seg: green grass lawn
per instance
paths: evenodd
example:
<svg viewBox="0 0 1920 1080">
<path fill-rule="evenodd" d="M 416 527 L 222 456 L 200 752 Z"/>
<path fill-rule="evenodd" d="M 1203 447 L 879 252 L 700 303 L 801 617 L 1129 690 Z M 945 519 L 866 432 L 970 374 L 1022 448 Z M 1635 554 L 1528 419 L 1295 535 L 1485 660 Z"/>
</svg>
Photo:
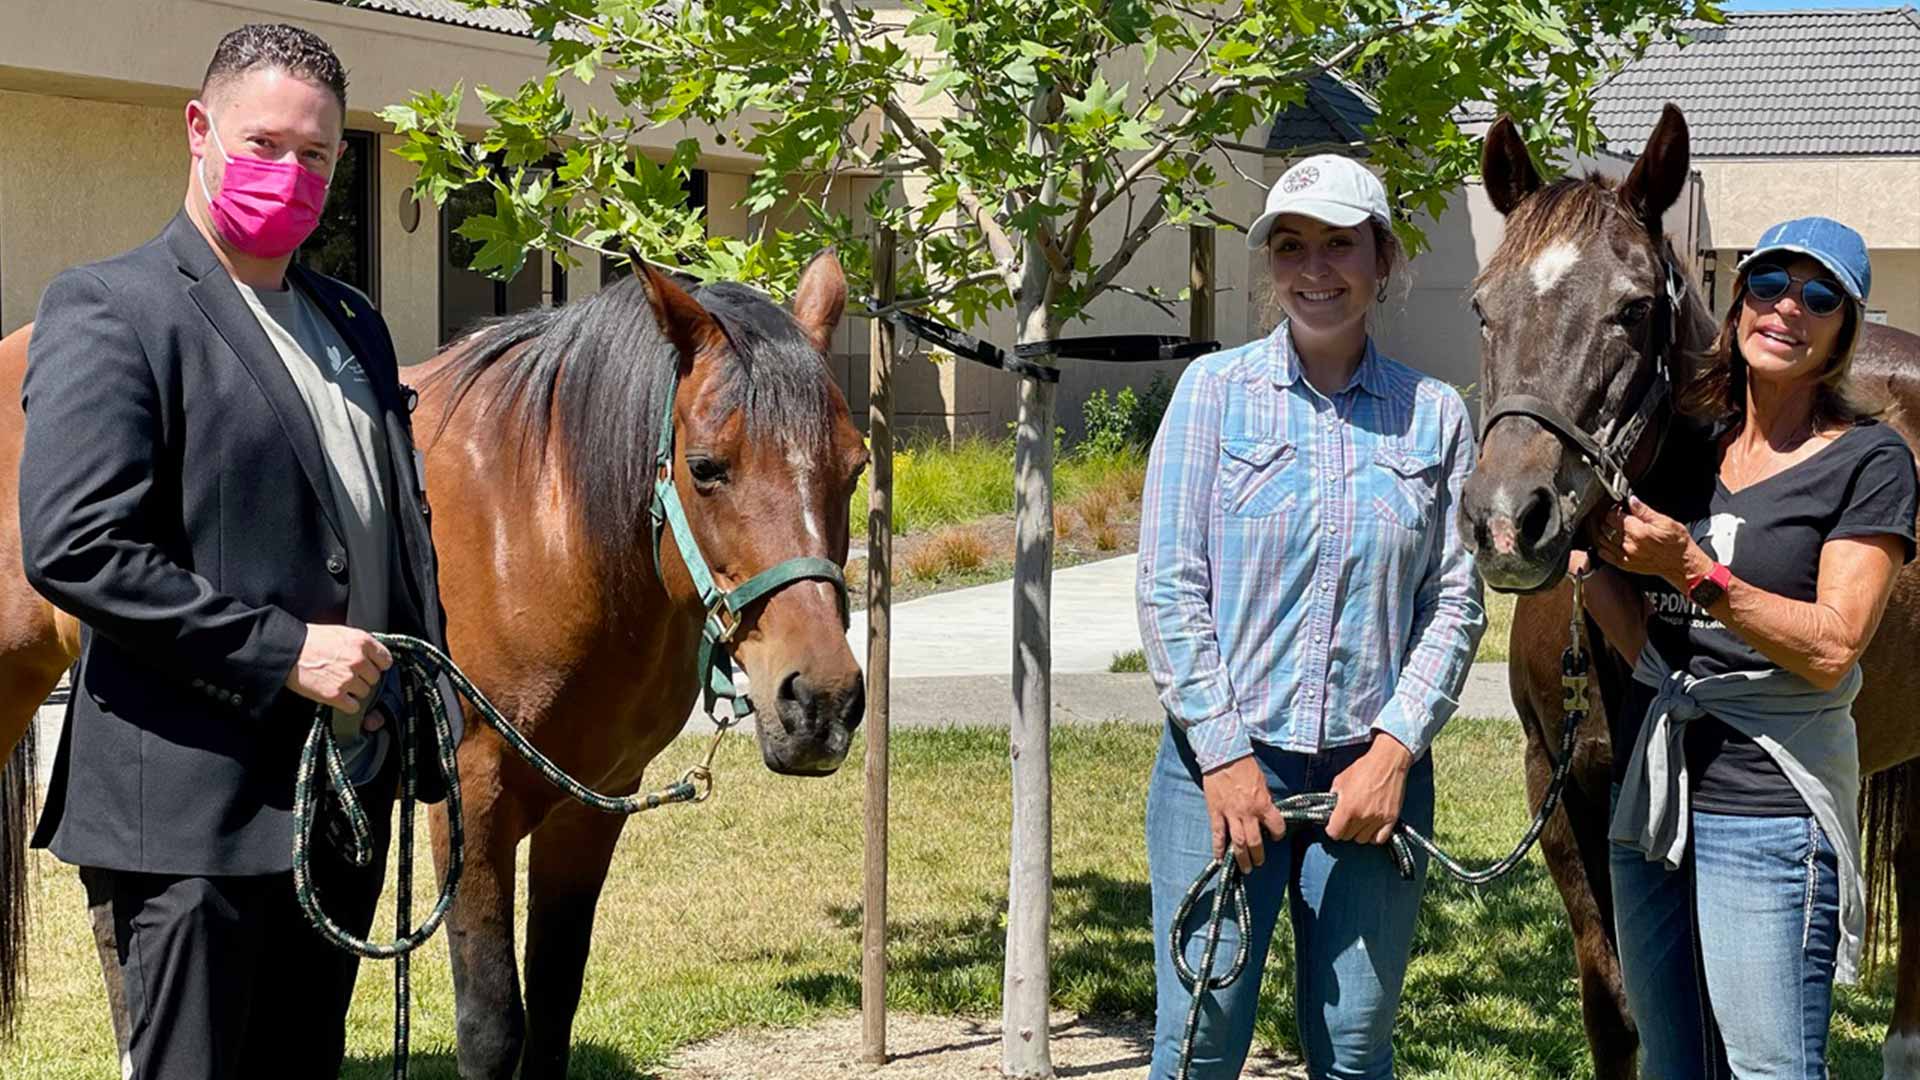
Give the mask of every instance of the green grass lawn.
<svg viewBox="0 0 1920 1080">
<path fill-rule="evenodd" d="M 1476 660 L 1482 662 L 1505 662 L 1509 657 L 1509 635 L 1511 630 L 1516 598 L 1513 594 L 1499 593 L 1487 588 L 1484 592 L 1484 605 L 1488 619 L 1488 625 L 1479 645 Z"/>
<path fill-rule="evenodd" d="M 1013 441 L 972 437 L 948 442 L 919 436 L 899 448 L 895 455 L 893 519 L 896 535 L 1013 512 Z M 1055 506 L 1064 506 L 1083 491 L 1105 482 L 1124 482 L 1130 486 L 1135 500 L 1144 477 L 1145 455 L 1142 451 L 1095 454 L 1063 451 L 1057 458 L 1055 473 Z M 850 506 L 851 534 L 864 538 L 868 525 L 868 495 L 871 473 L 869 469 L 861 478 Z"/>
<path fill-rule="evenodd" d="M 645 814 L 630 825 L 604 896 L 575 1039 L 574 1075 L 589 1080 L 634 1080 L 651 1075 L 678 1045 L 735 1027 L 788 1025 L 858 1008 L 861 772 L 858 750 L 836 777 L 817 781 L 766 774 L 749 739 L 731 736 L 720 751 L 720 785 L 712 803 Z M 1536 855 L 1507 880 L 1481 892 L 1438 882 L 1427 893 L 1398 1032 L 1403 1077 L 1560 1079 L 1589 1070 L 1572 977 L 1572 956 L 1558 897 Z M 891 1006 L 902 1011 L 997 1015 L 1008 820 L 1006 743 L 997 731 L 896 732 L 893 765 Z M 1062 1008 L 1105 1014 L 1151 1014 L 1153 957 L 1143 837 L 1143 793 L 1157 733 L 1144 727 L 1065 727 L 1055 731 L 1055 999 Z M 38 865 L 31 990 L 18 1040 L 0 1052 L 0 1075 L 13 1080 L 114 1080 L 117 1074 L 78 883 L 70 870 L 44 858 Z M 1479 863 L 1499 855 L 1524 825 L 1518 731 L 1507 722 L 1456 720 L 1435 747 L 1440 773 L 1439 833 L 1442 843 Z M 452 1001 L 443 935 L 424 949 L 415 968 L 415 1077 L 451 1079 Z M 1891 1008 L 1891 980 L 1885 975 L 1862 992 L 1842 992 L 1831 1050 L 1836 1078 L 1866 1080 L 1880 1076 L 1878 1041 Z M 368 1080 L 387 1075 L 392 991 L 389 965 L 365 964 L 351 1020 L 349 1077 Z M 1294 1047 L 1288 948 L 1276 948 L 1257 1037 L 1286 1051 Z M 700 749 L 684 739 L 666 752 L 660 774 L 677 773 Z"/>
</svg>

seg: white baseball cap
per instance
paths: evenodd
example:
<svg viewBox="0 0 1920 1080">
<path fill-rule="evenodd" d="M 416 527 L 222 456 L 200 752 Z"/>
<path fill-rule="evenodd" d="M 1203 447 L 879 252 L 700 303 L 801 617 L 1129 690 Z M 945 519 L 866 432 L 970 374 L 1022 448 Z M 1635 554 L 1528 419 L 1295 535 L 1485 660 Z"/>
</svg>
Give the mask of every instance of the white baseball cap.
<svg viewBox="0 0 1920 1080">
<path fill-rule="evenodd" d="M 1353 227 L 1371 218 L 1386 226 L 1392 225 L 1385 187 L 1369 169 L 1350 158 L 1334 154 L 1322 154 L 1302 160 L 1289 168 L 1268 192 L 1263 213 L 1254 222 L 1248 233 L 1248 247 L 1257 250 L 1266 246 L 1275 221 L 1283 214 L 1300 214 L 1337 227 Z"/>
</svg>

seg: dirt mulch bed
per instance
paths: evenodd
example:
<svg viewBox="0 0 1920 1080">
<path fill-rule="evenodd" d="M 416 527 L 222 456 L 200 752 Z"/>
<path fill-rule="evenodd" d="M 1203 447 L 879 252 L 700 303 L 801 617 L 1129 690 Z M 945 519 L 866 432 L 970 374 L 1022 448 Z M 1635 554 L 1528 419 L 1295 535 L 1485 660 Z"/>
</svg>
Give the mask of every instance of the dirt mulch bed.
<svg viewBox="0 0 1920 1080">
<path fill-rule="evenodd" d="M 893 538 L 893 600 L 896 604 L 928 595 L 1010 579 L 1015 551 L 1014 515 L 1001 513 L 956 526 L 936 526 Z M 1139 532 L 1139 505 L 1132 502 L 1112 515 L 1107 547 L 1101 547 L 1084 524 L 1064 504 L 1056 507 L 1057 528 L 1054 549 L 1054 569 L 1135 553 Z M 945 573 L 933 578 L 915 578 L 906 572 L 913 555 L 940 541 L 941 534 L 954 529 L 976 529 L 986 541 L 987 558 L 978 569 Z M 847 562 L 846 575 L 853 610 L 862 610 L 866 603 L 867 558 L 858 554 Z"/>
<path fill-rule="evenodd" d="M 808 1027 L 737 1032 L 684 1048 L 661 1076 L 662 1080 L 838 1080 L 855 1076 L 878 1080 L 996 1080 L 1001 1076 L 999 1021 L 895 1014 L 888 1016 L 889 1064 L 879 1067 L 856 1061 L 861 1043 L 861 1019 L 858 1015 L 832 1018 Z M 1151 1024 L 1144 1021 L 1055 1014 L 1049 1048 L 1056 1078 L 1130 1078 L 1146 1076 L 1150 1060 Z M 1256 1049 L 1242 1076 L 1305 1080 L 1304 1067 Z"/>
</svg>

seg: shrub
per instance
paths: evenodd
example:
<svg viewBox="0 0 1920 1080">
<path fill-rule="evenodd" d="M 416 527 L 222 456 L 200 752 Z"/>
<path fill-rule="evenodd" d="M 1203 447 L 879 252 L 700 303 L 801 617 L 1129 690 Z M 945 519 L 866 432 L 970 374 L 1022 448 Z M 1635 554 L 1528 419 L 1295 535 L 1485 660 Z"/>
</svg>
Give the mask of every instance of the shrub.
<svg viewBox="0 0 1920 1080">
<path fill-rule="evenodd" d="M 937 580 L 951 574 L 978 569 L 986 564 L 992 553 L 992 544 L 984 529 L 972 526 L 943 528 L 905 558 L 903 568 L 909 578 L 922 581 Z"/>
</svg>

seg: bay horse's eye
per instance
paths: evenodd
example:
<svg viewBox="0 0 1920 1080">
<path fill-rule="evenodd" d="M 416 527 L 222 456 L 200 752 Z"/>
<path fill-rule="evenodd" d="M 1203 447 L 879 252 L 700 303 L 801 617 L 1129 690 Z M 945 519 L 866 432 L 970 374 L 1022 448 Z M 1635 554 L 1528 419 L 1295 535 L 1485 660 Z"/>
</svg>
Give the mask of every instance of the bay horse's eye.
<svg viewBox="0 0 1920 1080">
<path fill-rule="evenodd" d="M 1650 314 L 1653 302 L 1650 298 L 1640 298 L 1631 302 L 1624 307 L 1619 317 L 1619 321 L 1623 326 L 1632 327 L 1637 326 L 1644 322 Z"/>
<path fill-rule="evenodd" d="M 686 460 L 689 471 L 696 485 L 703 489 L 715 487 L 726 480 L 727 470 L 725 463 L 710 457 L 689 454 Z"/>
</svg>

